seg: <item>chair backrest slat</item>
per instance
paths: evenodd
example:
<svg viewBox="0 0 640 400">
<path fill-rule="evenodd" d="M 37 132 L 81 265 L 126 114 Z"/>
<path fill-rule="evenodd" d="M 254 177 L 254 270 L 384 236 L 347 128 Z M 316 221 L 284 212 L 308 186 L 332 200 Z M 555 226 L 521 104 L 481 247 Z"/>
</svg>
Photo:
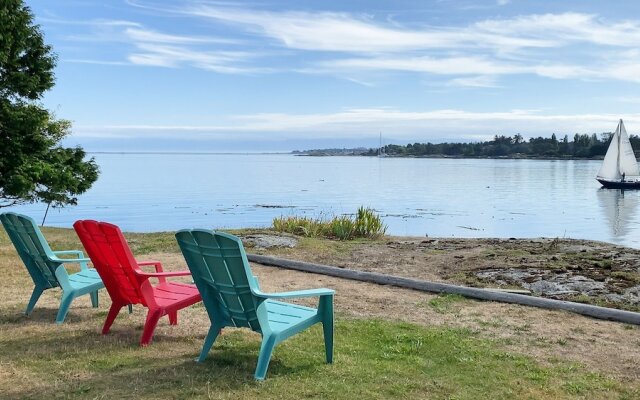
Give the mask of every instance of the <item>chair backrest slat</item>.
<svg viewBox="0 0 640 400">
<path fill-rule="evenodd" d="M 260 333 L 260 327 L 257 315 L 257 300 L 252 292 L 252 281 L 250 268 L 241 242 L 237 237 L 223 233 L 203 230 L 182 230 L 177 233 L 176 237 L 197 286 L 202 295 L 205 306 L 212 319 L 221 318 L 237 327 L 247 327 Z"/>
<path fill-rule="evenodd" d="M 140 284 L 134 271 L 138 267 L 134 257 L 121 231 L 116 225 L 90 220 L 82 220 L 74 222 L 74 227 L 94 266 L 103 280 L 105 287 L 114 301 L 118 301 L 124 304 L 141 304 L 146 305 L 140 289 Z"/>
<path fill-rule="evenodd" d="M 11 212 L 0 214 L 0 220 L 26 267 L 35 284 L 47 288 L 60 286 L 55 274 L 55 270 L 61 264 L 51 260 L 53 253 L 34 220 L 27 216 Z"/>
</svg>

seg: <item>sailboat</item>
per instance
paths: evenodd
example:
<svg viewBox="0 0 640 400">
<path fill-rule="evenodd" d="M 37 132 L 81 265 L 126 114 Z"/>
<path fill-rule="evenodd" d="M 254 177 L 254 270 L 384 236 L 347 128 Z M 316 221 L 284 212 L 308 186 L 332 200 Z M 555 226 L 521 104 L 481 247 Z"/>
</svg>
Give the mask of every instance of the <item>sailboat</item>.
<svg viewBox="0 0 640 400">
<path fill-rule="evenodd" d="M 622 120 L 621 119 L 616 130 L 612 138 L 601 167 L 596 178 L 605 188 L 628 189 L 640 189 L 640 171 L 628 136 Z"/>
</svg>

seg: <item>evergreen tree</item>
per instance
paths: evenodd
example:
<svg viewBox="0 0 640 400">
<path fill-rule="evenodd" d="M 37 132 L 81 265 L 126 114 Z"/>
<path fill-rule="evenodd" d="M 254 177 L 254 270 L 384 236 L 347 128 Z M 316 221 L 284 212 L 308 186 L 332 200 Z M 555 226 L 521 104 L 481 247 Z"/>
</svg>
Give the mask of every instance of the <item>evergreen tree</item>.
<svg viewBox="0 0 640 400">
<path fill-rule="evenodd" d="M 56 58 L 50 46 L 45 44 L 40 27 L 34 24 L 31 10 L 20 0 L 3 0 L 0 5 L 0 208 L 26 202 L 42 201 L 54 206 L 76 204 L 76 196 L 88 190 L 98 176 L 98 168 L 93 159 L 85 161 L 85 154 L 81 147 L 67 148 L 61 146 L 60 141 L 70 133 L 70 121 L 58 120 L 41 105 L 40 101 L 44 93 L 53 87 Z"/>
</svg>

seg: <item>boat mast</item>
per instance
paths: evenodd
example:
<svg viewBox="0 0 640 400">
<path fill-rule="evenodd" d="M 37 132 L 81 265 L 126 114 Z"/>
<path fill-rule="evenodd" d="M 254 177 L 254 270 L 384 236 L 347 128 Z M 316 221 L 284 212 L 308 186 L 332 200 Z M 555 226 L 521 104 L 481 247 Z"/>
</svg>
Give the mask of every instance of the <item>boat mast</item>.
<svg viewBox="0 0 640 400">
<path fill-rule="evenodd" d="M 622 119 L 620 119 L 618 127 L 618 135 L 617 140 L 618 148 L 617 157 L 617 161 L 618 171 L 619 175 L 622 175 L 621 167 L 620 162 L 621 145 L 621 141 L 622 123 L 623 125 Z"/>
</svg>

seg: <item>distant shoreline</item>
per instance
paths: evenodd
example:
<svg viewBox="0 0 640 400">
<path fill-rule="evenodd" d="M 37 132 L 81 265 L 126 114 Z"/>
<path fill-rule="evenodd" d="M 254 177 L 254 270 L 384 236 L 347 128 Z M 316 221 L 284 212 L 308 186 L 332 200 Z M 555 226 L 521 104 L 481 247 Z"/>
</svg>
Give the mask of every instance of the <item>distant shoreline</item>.
<svg viewBox="0 0 640 400">
<path fill-rule="evenodd" d="M 378 157 L 377 155 L 359 154 L 312 154 L 300 152 L 298 153 L 290 153 L 296 156 L 309 157 L 354 157 L 387 158 L 418 158 L 422 159 L 426 158 L 431 159 L 487 159 L 498 160 L 502 159 L 509 160 L 564 160 L 603 160 L 604 156 L 586 157 L 578 157 L 570 156 L 564 157 L 542 156 L 517 155 L 505 156 L 475 156 L 453 155 L 415 155 L 387 155 L 383 157 Z"/>
<path fill-rule="evenodd" d="M 160 151 L 86 151 L 86 154 L 92 155 L 97 154 L 120 155 L 240 155 L 244 156 L 257 155 L 289 155 L 303 157 L 359 157 L 380 158 L 408 158 L 431 159 L 493 159 L 498 160 L 502 159 L 509 160 L 516 160 L 520 159 L 525 160 L 602 160 L 603 156 L 589 157 L 576 157 L 572 156 L 562 157 L 538 156 L 521 155 L 503 156 L 474 156 L 452 155 L 387 155 L 384 157 L 378 157 L 377 155 L 359 154 L 326 154 L 312 153 L 305 151 L 271 152 L 188 152 L 184 151 L 178 152 Z"/>
</svg>

